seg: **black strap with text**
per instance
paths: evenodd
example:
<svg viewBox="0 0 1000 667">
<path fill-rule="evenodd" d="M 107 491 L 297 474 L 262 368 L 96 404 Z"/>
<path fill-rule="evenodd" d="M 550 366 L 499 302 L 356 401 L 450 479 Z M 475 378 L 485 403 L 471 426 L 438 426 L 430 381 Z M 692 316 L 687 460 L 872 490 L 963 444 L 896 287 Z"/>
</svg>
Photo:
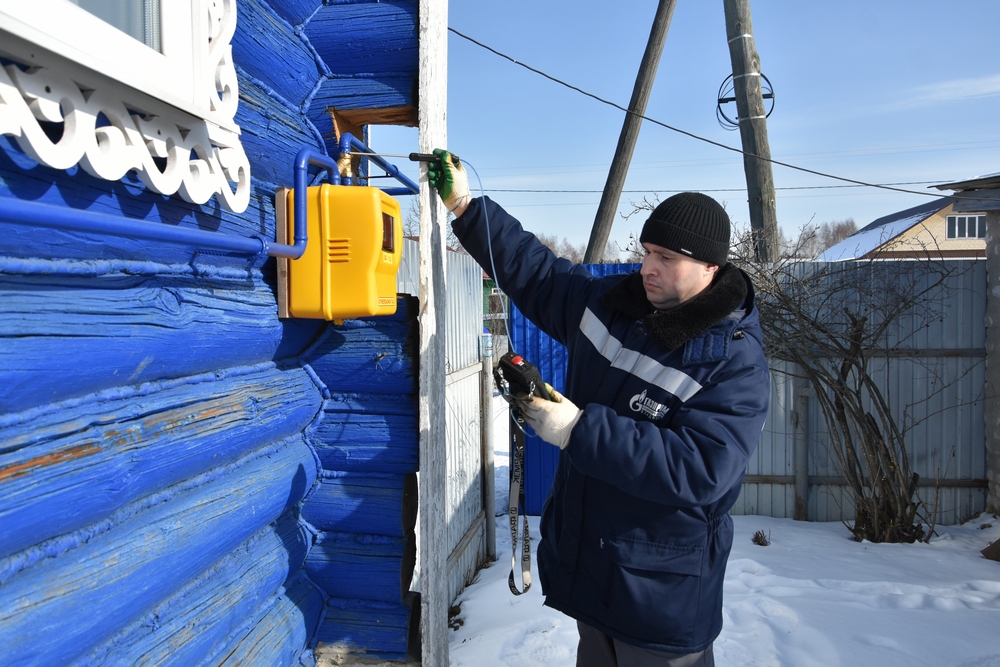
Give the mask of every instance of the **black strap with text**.
<svg viewBox="0 0 1000 667">
<path fill-rule="evenodd" d="M 512 415 L 511 422 L 514 434 L 511 461 L 511 467 L 509 501 L 509 518 L 512 546 L 512 565 L 508 580 L 509 588 L 514 595 L 520 595 L 528 591 L 531 586 L 530 561 L 530 540 L 529 525 L 527 515 L 523 515 L 523 532 L 521 554 L 521 577 L 523 589 L 518 590 L 515 578 L 518 550 L 518 522 L 519 508 L 523 511 L 524 503 L 524 434 Z"/>
</svg>

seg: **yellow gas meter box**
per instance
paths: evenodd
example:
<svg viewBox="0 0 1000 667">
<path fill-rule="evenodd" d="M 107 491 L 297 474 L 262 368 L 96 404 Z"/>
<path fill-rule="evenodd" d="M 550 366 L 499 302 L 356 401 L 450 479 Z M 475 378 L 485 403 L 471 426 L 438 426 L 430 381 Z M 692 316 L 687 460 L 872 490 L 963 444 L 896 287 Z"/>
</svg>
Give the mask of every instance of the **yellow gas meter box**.
<svg viewBox="0 0 1000 667">
<path fill-rule="evenodd" d="M 396 277 L 402 253 L 402 225 L 399 202 L 376 187 L 323 184 L 307 188 L 307 246 L 302 257 L 288 262 L 288 309 L 292 317 L 332 320 L 379 315 L 390 315 L 396 312 Z M 293 189 L 287 189 L 287 238 L 293 238 L 294 214 Z"/>
</svg>

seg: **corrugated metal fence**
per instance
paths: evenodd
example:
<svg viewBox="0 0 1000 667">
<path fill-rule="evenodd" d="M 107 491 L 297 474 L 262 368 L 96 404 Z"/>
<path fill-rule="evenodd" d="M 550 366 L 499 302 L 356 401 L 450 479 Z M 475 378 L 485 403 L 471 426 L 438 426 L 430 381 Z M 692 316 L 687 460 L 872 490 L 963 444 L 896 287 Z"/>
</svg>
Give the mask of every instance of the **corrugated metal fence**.
<svg viewBox="0 0 1000 667">
<path fill-rule="evenodd" d="M 984 509 L 987 483 L 984 421 L 986 262 L 970 260 L 950 260 L 939 264 L 951 273 L 943 287 L 929 294 L 924 306 L 935 314 L 900 317 L 888 343 L 889 352 L 867 351 L 870 367 L 902 429 L 912 470 L 920 475 L 919 495 L 937 515 L 937 522 L 946 525 L 958 523 Z M 799 461 L 800 473 L 808 475 L 807 519 L 818 521 L 851 520 L 855 508 L 832 452 L 818 400 L 806 385 L 789 377 L 790 367 L 773 361 L 771 410 L 757 451 L 750 461 L 742 493 L 732 512 L 792 518 L 795 512 L 795 440 L 804 443 L 805 461 Z M 924 262 L 901 261 L 881 263 L 896 270 L 900 281 L 927 280 L 927 266 Z"/>
<path fill-rule="evenodd" d="M 986 466 L 984 420 L 986 265 L 981 261 L 952 260 L 945 263 L 952 270 L 947 282 L 925 306 L 935 309 L 936 317 L 902 317 L 893 335 L 896 340 L 905 340 L 905 354 L 893 349 L 890 355 L 869 352 L 870 364 L 895 414 L 901 416 L 911 467 L 921 478 L 920 496 L 936 511 L 938 524 L 955 524 L 985 508 Z M 851 520 L 854 508 L 829 444 L 818 401 L 808 388 L 790 378 L 790 368 L 773 360 L 771 408 L 759 447 L 749 463 L 744 486 L 733 513 L 793 518 L 795 513 L 795 442 L 803 442 L 806 461 L 798 462 L 808 474 L 807 516 L 810 521 Z M 512 347 L 539 366 L 541 373 L 560 391 L 565 385 L 566 351 L 512 308 Z M 539 514 L 555 469 L 559 451 L 530 437 L 525 444 L 527 512 Z M 921 262 L 892 262 L 900 280 L 921 280 Z M 591 272 L 599 276 L 636 270 L 639 265 L 590 265 Z"/>
<path fill-rule="evenodd" d="M 482 413 L 490 407 L 481 405 L 482 362 L 480 340 L 483 329 L 483 290 L 482 270 L 470 256 L 462 253 L 448 252 L 446 260 L 446 366 L 448 375 L 446 381 L 447 493 L 447 514 L 449 599 L 453 601 L 486 560 L 489 550 L 486 541 L 486 522 L 494 519 L 485 511 L 490 505 L 484 495 L 486 477 L 492 479 L 493 472 L 484 461 L 482 437 L 483 428 Z M 403 259 L 397 278 L 397 292 L 419 296 L 419 243 L 408 239 L 404 243 Z"/>
</svg>

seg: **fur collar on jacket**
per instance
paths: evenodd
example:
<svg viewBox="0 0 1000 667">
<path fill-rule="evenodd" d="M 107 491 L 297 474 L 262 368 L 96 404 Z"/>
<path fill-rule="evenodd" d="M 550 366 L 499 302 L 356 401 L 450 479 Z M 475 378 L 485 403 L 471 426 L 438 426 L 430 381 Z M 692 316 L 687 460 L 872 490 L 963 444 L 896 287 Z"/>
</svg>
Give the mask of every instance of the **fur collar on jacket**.
<svg viewBox="0 0 1000 667">
<path fill-rule="evenodd" d="M 633 272 L 608 291 L 600 300 L 603 306 L 632 318 L 644 321 L 651 335 L 668 350 L 673 350 L 702 333 L 740 308 L 745 302 L 748 292 L 746 283 L 741 271 L 731 264 L 721 267 L 709 289 L 677 307 L 668 311 L 657 311 L 647 299 L 640 272 Z"/>
</svg>

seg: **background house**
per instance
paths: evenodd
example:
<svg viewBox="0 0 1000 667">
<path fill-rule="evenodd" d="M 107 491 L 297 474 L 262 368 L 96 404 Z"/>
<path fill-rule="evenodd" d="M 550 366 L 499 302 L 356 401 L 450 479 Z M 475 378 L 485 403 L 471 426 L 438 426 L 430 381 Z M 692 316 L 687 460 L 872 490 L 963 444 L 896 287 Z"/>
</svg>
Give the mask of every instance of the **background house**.
<svg viewBox="0 0 1000 667">
<path fill-rule="evenodd" d="M 854 234 L 824 251 L 817 259 L 824 261 L 842 261 L 856 259 L 904 259 L 911 258 L 968 259 L 984 258 L 986 246 L 986 211 L 956 211 L 953 197 L 942 197 L 908 209 L 879 218 L 862 228 Z"/>
</svg>

